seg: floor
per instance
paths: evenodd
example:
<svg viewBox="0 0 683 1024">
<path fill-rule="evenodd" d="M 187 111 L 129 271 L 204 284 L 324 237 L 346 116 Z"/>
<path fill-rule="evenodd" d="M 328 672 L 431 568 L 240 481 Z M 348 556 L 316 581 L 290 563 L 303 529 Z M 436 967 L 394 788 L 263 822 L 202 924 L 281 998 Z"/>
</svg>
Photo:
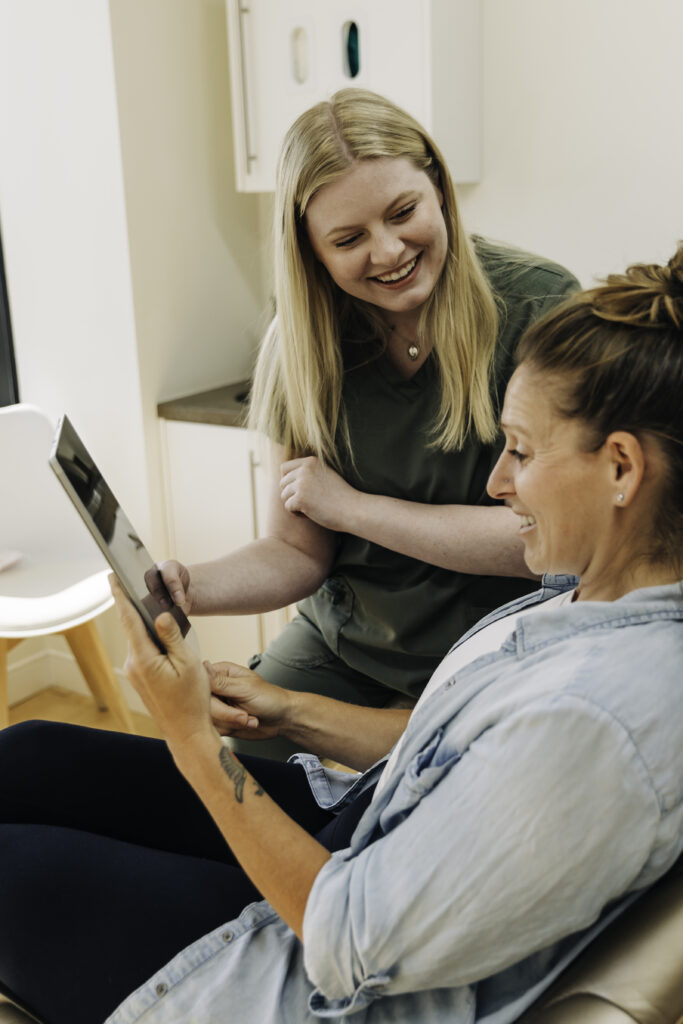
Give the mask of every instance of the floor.
<svg viewBox="0 0 683 1024">
<path fill-rule="evenodd" d="M 53 686 L 43 690 L 22 702 L 10 707 L 10 724 L 33 719 L 65 722 L 113 731 L 120 729 L 110 712 L 100 712 L 91 698 L 59 686 Z M 155 723 L 147 714 L 132 712 L 133 721 L 138 735 L 161 738 L 161 734 Z M 339 763 L 327 758 L 320 758 L 327 767 L 345 771 L 352 770 Z"/>
<path fill-rule="evenodd" d="M 99 711 L 91 697 L 57 686 L 51 686 L 10 708 L 10 724 L 33 719 L 68 722 L 116 732 L 119 728 L 111 713 Z M 160 738 L 160 732 L 152 719 L 144 713 L 132 712 L 136 732 L 140 735 Z"/>
</svg>

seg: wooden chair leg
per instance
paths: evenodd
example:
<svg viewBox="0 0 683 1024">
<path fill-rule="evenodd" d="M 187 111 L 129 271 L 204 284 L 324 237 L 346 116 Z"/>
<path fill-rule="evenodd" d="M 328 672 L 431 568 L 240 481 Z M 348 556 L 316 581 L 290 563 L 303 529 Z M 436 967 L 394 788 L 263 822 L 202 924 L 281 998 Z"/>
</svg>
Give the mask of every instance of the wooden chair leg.
<svg viewBox="0 0 683 1024">
<path fill-rule="evenodd" d="M 8 689 L 7 681 L 7 655 L 9 647 L 7 638 L 0 638 L 0 729 L 9 725 Z"/>
<path fill-rule="evenodd" d="M 91 620 L 83 624 L 64 631 L 64 635 L 100 710 L 111 709 L 125 732 L 135 733 L 132 717 L 124 698 L 94 621 Z"/>
<path fill-rule="evenodd" d="M 9 725 L 8 671 L 7 668 L 7 655 L 17 644 L 21 642 L 21 638 L 12 638 L 0 637 L 0 729 Z"/>
</svg>

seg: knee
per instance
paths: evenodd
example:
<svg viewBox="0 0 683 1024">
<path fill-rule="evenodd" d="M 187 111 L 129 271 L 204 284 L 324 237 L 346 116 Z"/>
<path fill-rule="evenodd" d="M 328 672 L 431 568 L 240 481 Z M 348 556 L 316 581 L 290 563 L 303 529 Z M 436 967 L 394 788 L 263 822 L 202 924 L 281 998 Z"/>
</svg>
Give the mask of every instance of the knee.
<svg viewBox="0 0 683 1024">
<path fill-rule="evenodd" d="M 56 723 L 39 720 L 30 720 L 8 726 L 0 731 L 0 756 L 4 756 L 6 750 L 13 753 L 27 747 L 33 748 L 52 732 Z"/>
<path fill-rule="evenodd" d="M 57 756 L 63 744 L 61 723 L 55 723 L 37 720 L 29 720 L 0 730 L 0 792 L 3 788 L 2 781 L 9 785 L 9 780 L 18 785 L 27 774 L 32 776 L 39 760 L 44 766 L 46 756 L 50 762 L 50 750 Z"/>
<path fill-rule="evenodd" d="M 55 883 L 55 876 L 49 831 L 43 827 L 29 824 L 0 823 L 0 860 L 2 864 L 0 875 L 0 917 L 2 921 L 12 923 L 11 932 L 19 927 L 33 907 L 38 914 L 40 907 L 44 915 L 47 911 Z M 50 860 L 51 870 L 45 871 L 46 857 Z"/>
</svg>

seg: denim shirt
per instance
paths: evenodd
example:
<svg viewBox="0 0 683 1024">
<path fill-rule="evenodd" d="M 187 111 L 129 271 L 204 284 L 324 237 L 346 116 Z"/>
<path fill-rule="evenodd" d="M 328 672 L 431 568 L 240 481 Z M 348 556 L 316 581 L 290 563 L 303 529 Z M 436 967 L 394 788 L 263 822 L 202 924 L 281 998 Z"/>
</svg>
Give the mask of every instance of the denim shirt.
<svg viewBox="0 0 683 1024">
<path fill-rule="evenodd" d="M 398 760 L 358 824 L 349 848 L 335 853 L 317 875 L 306 906 L 303 945 L 265 901 L 248 906 L 239 917 L 193 943 L 126 1000 L 109 1019 L 109 1024 L 254 1024 L 311 1024 L 322 1019 L 367 1024 L 473 1024 L 506 1024 L 516 1018 L 599 931 L 673 864 L 683 847 L 683 586 L 675 584 L 637 590 L 614 602 L 579 602 L 522 618 L 498 650 L 476 659 L 425 701 L 410 718 Z M 311 755 L 298 755 L 320 805 L 339 808 L 379 777 L 384 760 L 359 777 L 326 770 Z M 572 577 L 546 577 L 542 591 L 521 598 L 486 617 L 469 635 L 500 616 L 545 600 L 575 583 Z"/>
</svg>

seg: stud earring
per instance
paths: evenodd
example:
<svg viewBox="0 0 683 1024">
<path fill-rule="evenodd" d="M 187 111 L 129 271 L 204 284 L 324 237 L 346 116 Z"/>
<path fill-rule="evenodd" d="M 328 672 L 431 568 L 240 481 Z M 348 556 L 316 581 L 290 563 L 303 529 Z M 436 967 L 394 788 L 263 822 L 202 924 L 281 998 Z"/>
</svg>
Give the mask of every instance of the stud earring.
<svg viewBox="0 0 683 1024">
<path fill-rule="evenodd" d="M 619 502 L 623 502 L 625 497 L 625 496 L 623 492 L 619 492 L 617 496 L 617 501 Z"/>
</svg>

